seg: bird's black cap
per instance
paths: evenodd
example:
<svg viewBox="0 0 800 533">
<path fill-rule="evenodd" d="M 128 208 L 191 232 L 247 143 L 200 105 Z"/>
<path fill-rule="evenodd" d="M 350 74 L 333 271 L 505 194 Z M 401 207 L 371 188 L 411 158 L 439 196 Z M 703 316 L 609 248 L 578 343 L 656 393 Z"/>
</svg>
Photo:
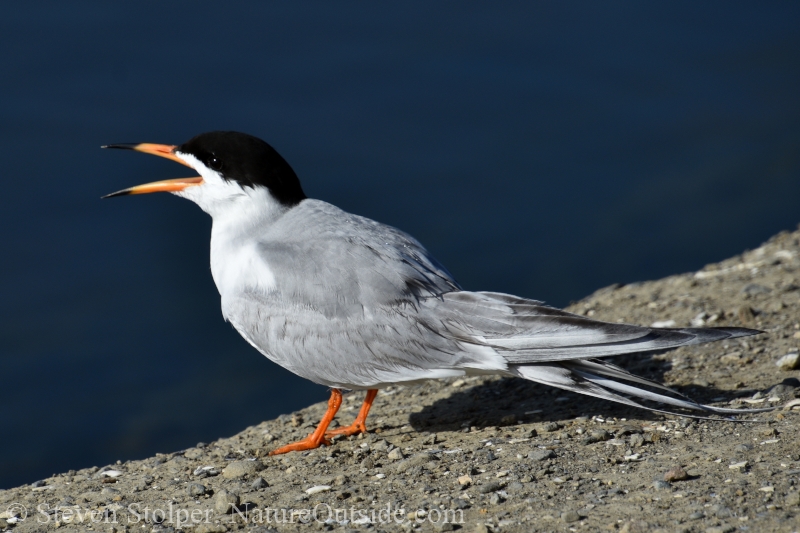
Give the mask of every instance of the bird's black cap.
<svg viewBox="0 0 800 533">
<path fill-rule="evenodd" d="M 263 186 L 268 188 L 273 196 L 281 203 L 288 206 L 294 206 L 306 198 L 298 178 L 292 168 L 272 146 L 258 138 L 247 134 L 230 131 L 214 131 L 200 134 L 176 148 L 177 152 L 192 155 L 209 168 L 219 173 L 223 179 L 236 182 L 243 187 Z"/>
</svg>

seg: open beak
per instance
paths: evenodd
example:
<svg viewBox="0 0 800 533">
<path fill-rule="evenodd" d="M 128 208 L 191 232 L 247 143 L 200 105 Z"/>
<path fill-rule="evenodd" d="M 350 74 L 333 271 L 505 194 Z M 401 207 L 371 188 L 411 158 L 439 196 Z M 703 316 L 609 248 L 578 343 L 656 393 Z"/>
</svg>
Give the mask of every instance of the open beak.
<svg viewBox="0 0 800 533">
<path fill-rule="evenodd" d="M 174 192 L 181 191 L 191 186 L 195 186 L 203 183 L 203 178 L 198 176 L 165 180 L 145 184 L 132 187 L 112 193 L 101 198 L 106 198 L 125 195 L 144 194 L 158 192 Z M 178 157 L 174 153 L 176 146 L 150 143 L 140 143 L 138 144 L 115 144 L 102 146 L 102 148 L 124 149 L 128 149 L 163 157 L 182 164 L 186 166 L 190 166 L 183 160 Z"/>
</svg>

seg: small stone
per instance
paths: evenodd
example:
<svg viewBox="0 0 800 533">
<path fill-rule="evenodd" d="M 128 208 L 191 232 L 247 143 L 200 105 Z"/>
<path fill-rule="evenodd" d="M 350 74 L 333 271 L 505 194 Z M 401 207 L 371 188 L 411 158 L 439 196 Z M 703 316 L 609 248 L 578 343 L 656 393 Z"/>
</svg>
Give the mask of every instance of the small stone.
<svg viewBox="0 0 800 533">
<path fill-rule="evenodd" d="M 627 522 L 623 524 L 618 533 L 644 533 L 649 530 L 649 526 L 647 522 L 639 520 L 633 520 Z"/>
<path fill-rule="evenodd" d="M 680 466 L 676 466 L 667 471 L 664 475 L 664 481 L 669 482 L 687 480 L 689 477 L 688 473 Z"/>
<path fill-rule="evenodd" d="M 515 493 L 524 490 L 525 487 L 524 487 L 523 483 L 514 481 L 514 482 L 509 483 L 507 487 L 506 486 L 506 491 L 509 492 Z"/>
<path fill-rule="evenodd" d="M 731 510 L 727 507 L 723 506 L 719 506 L 716 510 L 714 515 L 718 518 L 722 519 L 731 517 L 733 514 Z"/>
<path fill-rule="evenodd" d="M 505 501 L 505 498 L 500 494 L 498 492 L 494 492 L 491 496 L 489 500 L 490 504 L 493 505 L 498 505 L 504 501 Z"/>
<path fill-rule="evenodd" d="M 239 505 L 239 496 L 224 489 L 220 489 L 216 494 L 214 498 L 215 502 L 215 510 L 220 514 L 229 514 L 233 509 L 233 507 Z"/>
<path fill-rule="evenodd" d="M 366 457 L 361 463 L 361 467 L 369 470 L 374 468 L 375 465 L 373 459 L 370 457 Z"/>
<path fill-rule="evenodd" d="M 472 478 L 468 475 L 464 475 L 457 478 L 458 482 L 462 487 L 466 487 L 472 484 Z"/>
<path fill-rule="evenodd" d="M 737 529 L 733 526 L 723 525 L 721 526 L 716 526 L 710 527 L 705 530 L 705 533 L 731 533 Z"/>
<path fill-rule="evenodd" d="M 423 444 L 428 445 L 434 445 L 438 442 L 441 442 L 441 440 L 437 435 L 436 433 L 431 433 L 431 434 L 424 437 L 422 441 Z"/>
<path fill-rule="evenodd" d="M 479 486 L 478 491 L 483 494 L 487 494 L 499 490 L 504 486 L 504 482 L 497 480 L 487 482 L 483 485 Z"/>
<path fill-rule="evenodd" d="M 770 293 L 771 291 L 770 289 L 762 285 L 755 283 L 750 283 L 745 286 L 740 292 L 743 294 L 750 295 L 750 296 Z"/>
<path fill-rule="evenodd" d="M 561 519 L 566 523 L 572 523 L 580 520 L 580 516 L 575 510 L 566 511 L 561 513 Z"/>
<path fill-rule="evenodd" d="M 446 532 L 453 531 L 455 530 L 455 526 L 450 522 L 438 522 L 435 527 L 436 531 L 441 532 Z"/>
<path fill-rule="evenodd" d="M 800 492 L 796 491 L 788 492 L 784 500 L 784 504 L 789 507 L 795 507 L 800 506 Z"/>
<path fill-rule="evenodd" d="M 189 496 L 193 497 L 197 497 L 201 496 L 206 493 L 206 488 L 204 485 L 197 483 L 190 483 L 187 487 L 187 492 Z"/>
<path fill-rule="evenodd" d="M 415 455 L 396 464 L 396 472 L 401 473 L 406 471 L 417 466 L 421 466 L 425 464 L 432 459 L 432 455 L 425 453 Z"/>
<path fill-rule="evenodd" d="M 701 519 L 705 517 L 705 513 L 701 511 L 697 511 L 687 516 L 688 520 L 697 520 Z"/>
<path fill-rule="evenodd" d="M 497 458 L 491 450 L 482 449 L 474 453 L 474 461 L 478 464 L 486 464 L 496 460 Z"/>
<path fill-rule="evenodd" d="M 389 445 L 385 439 L 380 439 L 375 442 L 371 445 L 371 449 L 378 452 L 382 452 L 386 451 L 389 447 Z"/>
<path fill-rule="evenodd" d="M 291 415 L 290 424 L 294 427 L 299 427 L 303 424 L 304 420 L 302 415 L 296 413 Z"/>
<path fill-rule="evenodd" d="M 5 518 L 0 518 L 0 530 L 5 530 L 9 529 L 9 525 Z"/>
<path fill-rule="evenodd" d="M 800 353 L 794 352 L 785 355 L 776 361 L 776 365 L 782 370 L 787 371 L 798 369 L 800 369 Z"/>
<path fill-rule="evenodd" d="M 252 490 L 257 490 L 266 488 L 270 485 L 265 481 L 263 477 L 259 477 L 255 479 L 251 485 Z"/>
<path fill-rule="evenodd" d="M 403 454 L 401 449 L 399 448 L 394 448 L 387 456 L 389 460 L 395 461 L 400 460 L 404 458 L 404 454 Z"/>
<path fill-rule="evenodd" d="M 223 469 L 222 474 L 226 479 L 234 479 L 253 475 L 260 470 L 263 469 L 263 465 L 258 461 L 234 461 L 229 464 Z"/>
<path fill-rule="evenodd" d="M 634 434 L 629 437 L 630 444 L 632 448 L 639 447 L 643 446 L 645 442 L 644 436 L 640 434 Z"/>
<path fill-rule="evenodd" d="M 39 480 L 34 482 L 31 484 L 31 487 L 35 488 L 44 487 L 46 484 L 47 483 L 43 480 Z"/>
<path fill-rule="evenodd" d="M 652 483 L 653 487 L 657 490 L 668 490 L 671 488 L 671 484 L 666 481 L 661 480 L 657 480 Z"/>
<path fill-rule="evenodd" d="M 560 427 L 558 423 L 554 422 L 549 422 L 544 425 L 542 429 L 546 432 L 552 432 L 557 431 Z"/>
<path fill-rule="evenodd" d="M 184 452 L 184 457 L 191 460 L 195 460 L 200 458 L 204 455 L 204 451 L 198 448 L 190 448 Z"/>
<path fill-rule="evenodd" d="M 340 475 L 335 476 L 332 481 L 331 484 L 335 486 L 340 486 L 345 484 L 349 481 L 347 476 L 343 474 L 338 474 Z"/>
<path fill-rule="evenodd" d="M 318 485 L 310 488 L 305 491 L 306 494 L 311 495 L 317 494 L 322 492 L 326 492 L 330 490 L 332 486 L 326 485 Z"/>
<path fill-rule="evenodd" d="M 605 430 L 601 429 L 596 429 L 591 431 L 589 436 L 585 439 L 583 441 L 584 444 L 590 444 L 598 442 L 607 441 L 613 438 L 611 434 Z"/>
<path fill-rule="evenodd" d="M 527 458 L 536 461 L 541 461 L 552 458 L 555 458 L 556 456 L 553 450 L 543 449 L 535 449 L 528 453 Z"/>
<path fill-rule="evenodd" d="M 744 453 L 749 451 L 752 450 L 752 446 L 753 445 L 741 443 L 743 444 L 739 444 L 734 447 L 734 451 L 738 453 Z"/>
</svg>

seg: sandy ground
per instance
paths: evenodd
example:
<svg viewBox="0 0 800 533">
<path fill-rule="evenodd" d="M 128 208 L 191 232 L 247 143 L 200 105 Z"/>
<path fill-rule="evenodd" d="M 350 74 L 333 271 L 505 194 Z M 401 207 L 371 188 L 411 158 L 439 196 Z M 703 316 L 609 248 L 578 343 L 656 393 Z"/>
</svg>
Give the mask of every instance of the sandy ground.
<svg viewBox="0 0 800 533">
<path fill-rule="evenodd" d="M 0 491 L 0 529 L 19 531 L 189 532 L 266 531 L 564 531 L 787 532 L 800 530 L 800 450 L 798 430 L 800 385 L 798 370 L 780 369 L 775 361 L 800 347 L 800 232 L 779 234 L 761 247 L 699 271 L 656 281 L 604 288 L 568 309 L 600 319 L 649 325 L 670 320 L 676 325 L 743 325 L 764 330 L 760 336 L 680 349 L 662 355 L 627 357 L 616 362 L 637 373 L 662 381 L 701 402 L 742 407 L 777 406 L 775 412 L 740 416 L 741 422 L 699 420 L 655 414 L 514 379 L 478 378 L 433 382 L 419 387 L 390 389 L 379 394 L 370 418 L 370 435 L 336 441 L 331 447 L 277 457 L 266 456 L 270 449 L 308 434 L 324 411 L 324 403 L 251 427 L 230 438 L 143 460 L 67 472 L 26 486 Z M 346 423 L 356 414 L 364 393 L 348 394 L 339 417 Z"/>
</svg>

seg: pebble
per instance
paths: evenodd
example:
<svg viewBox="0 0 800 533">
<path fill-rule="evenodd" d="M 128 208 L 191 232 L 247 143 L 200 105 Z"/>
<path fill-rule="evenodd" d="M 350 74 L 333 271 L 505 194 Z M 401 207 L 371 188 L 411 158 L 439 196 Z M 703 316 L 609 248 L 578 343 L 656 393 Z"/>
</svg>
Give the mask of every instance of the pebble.
<svg viewBox="0 0 800 533">
<path fill-rule="evenodd" d="M 255 479 L 251 485 L 251 489 L 256 490 L 266 488 L 270 485 L 265 481 L 263 477 L 259 477 Z"/>
<path fill-rule="evenodd" d="M 458 483 L 463 487 L 465 487 L 471 485 L 473 480 L 472 479 L 469 475 L 464 475 L 457 478 Z"/>
<path fill-rule="evenodd" d="M 263 468 L 263 464 L 258 461 L 234 461 L 224 468 L 222 472 L 223 477 L 227 479 L 234 479 L 247 476 L 251 476 Z"/>
<path fill-rule="evenodd" d="M 554 422 L 549 422 L 544 425 L 542 429 L 546 432 L 553 432 L 557 431 L 560 427 L 558 423 Z"/>
<path fill-rule="evenodd" d="M 750 296 L 770 293 L 771 291 L 770 289 L 762 285 L 754 283 L 750 283 L 745 286 L 741 291 L 741 293 Z"/>
<path fill-rule="evenodd" d="M 743 444 L 739 444 L 734 447 L 734 451 L 738 453 L 744 453 L 749 451 L 752 450 L 752 446 L 753 445 L 741 443 Z"/>
<path fill-rule="evenodd" d="M 591 431 L 590 435 L 582 442 L 587 445 L 598 442 L 607 441 L 612 439 L 612 435 L 608 431 L 601 429 L 596 429 Z"/>
<path fill-rule="evenodd" d="M 664 481 L 669 482 L 687 480 L 689 477 L 688 473 L 680 466 L 676 466 L 668 470 L 664 475 Z"/>
<path fill-rule="evenodd" d="M 633 520 L 627 522 L 623 524 L 618 533 L 642 533 L 646 532 L 650 529 L 648 523 L 644 521 L 638 520 Z"/>
<path fill-rule="evenodd" d="M 480 450 L 474 453 L 474 459 L 477 464 L 486 464 L 496 460 L 497 458 L 494 453 L 490 450 Z"/>
<path fill-rule="evenodd" d="M 204 451 L 196 447 L 197 448 L 193 448 L 187 449 L 184 453 L 184 457 L 191 460 L 196 460 L 200 458 L 204 455 Z"/>
<path fill-rule="evenodd" d="M 206 488 L 204 485 L 197 483 L 190 483 L 187 487 L 187 492 L 189 496 L 193 497 L 197 497 L 202 495 L 206 493 Z"/>
<path fill-rule="evenodd" d="M 317 485 L 305 490 L 305 494 L 312 495 L 317 494 L 322 492 L 326 492 L 330 490 L 332 486 L 326 485 Z"/>
<path fill-rule="evenodd" d="M 399 448 L 394 448 L 387 456 L 389 460 L 395 461 L 400 460 L 404 458 L 404 454 L 403 454 L 401 449 Z"/>
<path fill-rule="evenodd" d="M 784 501 L 784 504 L 789 507 L 796 507 L 800 506 L 800 492 L 796 491 L 787 493 Z"/>
<path fill-rule="evenodd" d="M 541 449 L 535 449 L 528 453 L 527 458 L 536 461 L 541 461 L 552 458 L 555 458 L 556 456 L 553 450 Z"/>
<path fill-rule="evenodd" d="M 505 498 L 498 492 L 494 492 L 491 496 L 489 500 L 490 504 L 493 505 L 497 505 L 505 501 Z"/>
<path fill-rule="evenodd" d="M 478 491 L 482 494 L 487 494 L 499 490 L 503 488 L 505 484 L 504 482 L 497 480 L 493 480 L 495 481 L 490 481 L 478 487 Z"/>
<path fill-rule="evenodd" d="M 566 523 L 572 523 L 580 520 L 580 516 L 575 510 L 566 511 L 561 513 L 561 519 Z"/>
<path fill-rule="evenodd" d="M 421 466 L 425 464 L 432 459 L 432 455 L 425 453 L 421 453 L 404 460 L 397 464 L 395 469 L 397 473 L 401 473 L 406 471 L 417 466 Z"/>
<path fill-rule="evenodd" d="M 220 514 L 227 514 L 231 512 L 234 506 L 239 505 L 239 498 L 236 494 L 221 488 L 216 494 L 214 498 L 214 509 Z"/>
<path fill-rule="evenodd" d="M 655 489 L 660 490 L 667 490 L 671 489 L 671 485 L 669 482 L 662 480 L 655 480 L 652 485 Z"/>
<path fill-rule="evenodd" d="M 640 447 L 644 445 L 645 441 L 645 439 L 643 435 L 639 434 L 634 434 L 630 436 L 629 440 L 631 447 Z"/>
<path fill-rule="evenodd" d="M 777 360 L 775 364 L 782 370 L 787 371 L 795 370 L 796 369 L 800 369 L 800 352 L 794 352 L 785 355 Z"/>
</svg>

